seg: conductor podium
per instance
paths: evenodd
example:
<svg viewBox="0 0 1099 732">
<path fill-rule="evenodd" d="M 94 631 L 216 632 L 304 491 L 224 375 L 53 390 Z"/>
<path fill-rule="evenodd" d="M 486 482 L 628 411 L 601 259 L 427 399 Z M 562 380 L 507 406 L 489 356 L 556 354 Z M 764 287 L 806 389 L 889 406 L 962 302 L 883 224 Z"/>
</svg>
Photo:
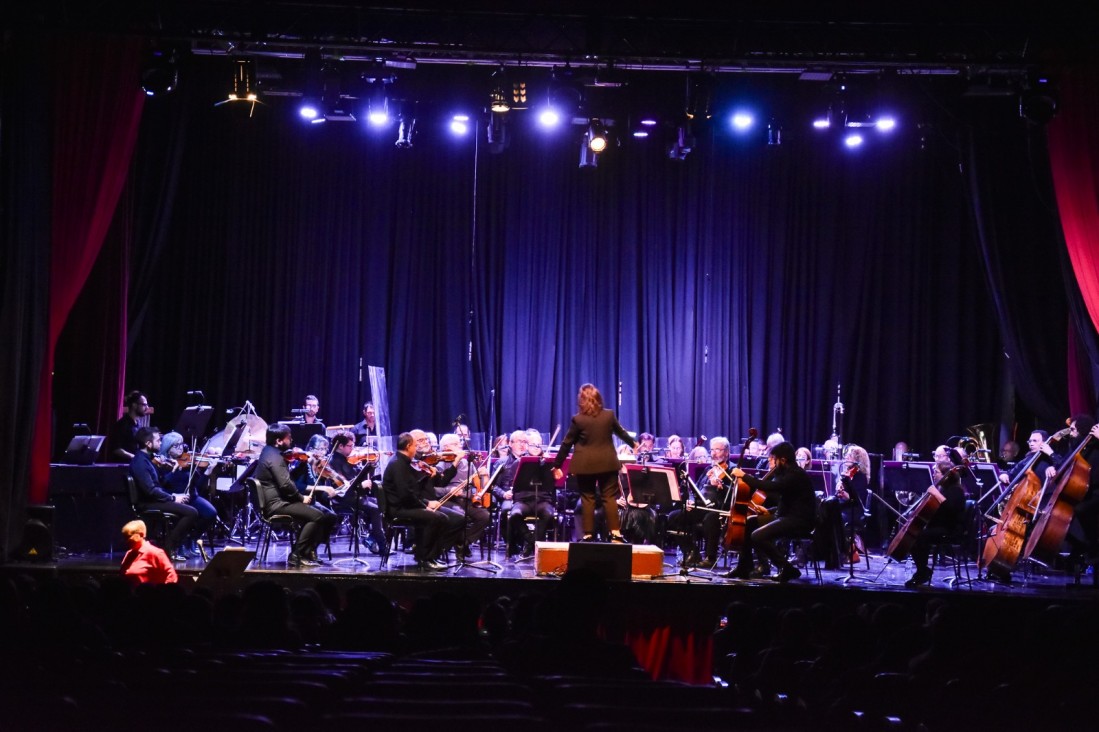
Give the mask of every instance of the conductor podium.
<svg viewBox="0 0 1099 732">
<path fill-rule="evenodd" d="M 610 579 L 629 579 L 634 578 L 649 579 L 663 572 L 663 552 L 659 546 L 595 543 L 535 542 L 535 566 L 537 575 L 562 574 L 570 567 L 584 566 Z"/>
</svg>

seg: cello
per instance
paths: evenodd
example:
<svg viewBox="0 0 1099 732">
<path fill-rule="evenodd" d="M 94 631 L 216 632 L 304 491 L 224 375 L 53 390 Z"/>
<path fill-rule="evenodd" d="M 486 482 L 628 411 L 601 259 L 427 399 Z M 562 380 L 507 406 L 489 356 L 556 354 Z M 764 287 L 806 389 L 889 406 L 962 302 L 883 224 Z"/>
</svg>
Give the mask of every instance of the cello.
<svg viewBox="0 0 1099 732">
<path fill-rule="evenodd" d="M 928 525 L 940 507 L 946 500 L 939 488 L 948 478 L 956 473 L 962 466 L 956 465 L 940 477 L 934 485 L 930 487 L 920 499 L 902 515 L 902 522 L 898 524 L 896 532 L 887 549 L 886 554 L 896 561 L 905 561 L 920 534 Z"/>
<path fill-rule="evenodd" d="M 752 488 L 742 479 L 736 478 L 732 484 L 729 498 L 730 504 L 722 544 L 725 549 L 739 549 L 744 546 L 746 535 L 746 523 L 749 511 L 754 509 L 752 503 Z M 736 468 L 741 468 L 751 443 L 758 439 L 758 430 L 754 427 L 749 429 L 749 433 L 737 461 Z"/>
<path fill-rule="evenodd" d="M 1066 460 L 1062 464 L 1055 478 L 1056 484 L 1044 509 L 1040 510 L 1022 555 L 1023 560 L 1033 555 L 1046 564 L 1051 563 L 1057 555 L 1070 527 L 1076 505 L 1082 501 L 1087 492 L 1091 468 L 1090 463 L 1082 457 L 1082 453 L 1095 437 L 1089 432 Z"/>
<path fill-rule="evenodd" d="M 1023 553 L 1027 539 L 1027 534 L 1034 521 L 1047 483 L 1033 471 L 1033 466 L 1045 453 L 1039 450 L 1025 460 L 1029 461 L 1010 485 L 1004 491 L 1009 497 L 1001 513 L 1000 521 L 991 529 L 979 561 L 979 568 L 1004 573 L 1013 571 Z M 1062 439 L 1069 434 L 1071 428 L 1065 428 L 1049 438 L 1047 443 Z"/>
</svg>

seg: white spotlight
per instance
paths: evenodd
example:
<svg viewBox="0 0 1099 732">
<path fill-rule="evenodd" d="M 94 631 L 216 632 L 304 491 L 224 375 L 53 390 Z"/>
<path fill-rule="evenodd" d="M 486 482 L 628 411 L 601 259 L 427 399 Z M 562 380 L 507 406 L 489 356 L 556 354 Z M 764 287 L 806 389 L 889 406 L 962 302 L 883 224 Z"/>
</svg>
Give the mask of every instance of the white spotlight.
<svg viewBox="0 0 1099 732">
<path fill-rule="evenodd" d="M 749 112 L 735 112 L 731 118 L 731 123 L 734 129 L 740 132 L 746 131 L 754 125 L 754 118 Z"/>
</svg>

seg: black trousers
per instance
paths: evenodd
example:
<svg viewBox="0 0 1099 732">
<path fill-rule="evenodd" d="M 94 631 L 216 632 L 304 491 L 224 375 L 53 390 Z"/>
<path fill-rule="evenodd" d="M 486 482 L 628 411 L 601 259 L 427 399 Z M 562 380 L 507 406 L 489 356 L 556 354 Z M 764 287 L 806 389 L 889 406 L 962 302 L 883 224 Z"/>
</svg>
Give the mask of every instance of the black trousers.
<svg viewBox="0 0 1099 732">
<path fill-rule="evenodd" d="M 414 525 L 418 531 L 418 535 L 413 556 L 418 561 L 427 561 L 436 560 L 457 543 L 464 526 L 464 517 L 442 511 L 431 511 L 425 508 L 416 509 L 399 509 L 393 513 L 394 518 Z"/>
<path fill-rule="evenodd" d="M 292 549 L 292 553 L 299 556 L 305 556 L 314 553 L 317 546 L 328 541 L 330 533 L 339 521 L 338 517 L 332 510 L 322 506 L 312 505 L 301 503 L 285 503 L 272 513 L 289 515 L 303 524 L 296 543 Z"/>
<path fill-rule="evenodd" d="M 745 541 L 738 558 L 737 570 L 746 571 L 751 569 L 753 552 L 764 557 L 781 570 L 791 566 L 784 553 L 775 543 L 782 538 L 807 538 L 815 526 L 812 522 L 786 517 L 775 517 L 771 514 L 748 516 L 746 522 Z"/>
<path fill-rule="evenodd" d="M 595 505 L 598 498 L 602 505 L 609 532 L 618 532 L 620 527 L 616 501 L 620 492 L 620 487 L 617 471 L 607 473 L 574 475 L 580 494 L 580 500 L 582 513 L 581 522 L 583 534 L 588 536 L 594 532 L 594 523 Z"/>
<path fill-rule="evenodd" d="M 166 546 L 162 547 L 169 555 L 173 554 L 183 540 L 189 536 L 199 519 L 199 512 L 194 507 L 187 504 L 170 501 L 141 504 L 138 509 L 145 510 L 153 510 L 177 517 L 172 530 L 165 540 Z"/>
</svg>

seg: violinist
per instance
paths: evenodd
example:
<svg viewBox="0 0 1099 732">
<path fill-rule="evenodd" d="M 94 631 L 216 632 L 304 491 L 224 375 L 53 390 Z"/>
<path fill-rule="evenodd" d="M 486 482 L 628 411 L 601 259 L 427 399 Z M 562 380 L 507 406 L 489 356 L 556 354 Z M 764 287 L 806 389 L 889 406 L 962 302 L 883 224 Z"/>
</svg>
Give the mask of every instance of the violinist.
<svg viewBox="0 0 1099 732">
<path fill-rule="evenodd" d="M 341 489 L 337 487 L 337 495 L 334 500 L 337 513 L 353 513 L 357 509 L 371 528 L 365 544 L 370 552 L 377 554 L 384 539 L 384 532 L 381 513 L 376 498 L 370 495 L 373 484 L 373 464 L 367 463 L 360 470 L 371 471 L 359 484 L 355 496 L 349 491 L 340 496 Z M 343 480 L 345 486 L 358 478 L 360 469 L 348 460 L 354 450 L 356 439 L 351 431 L 340 431 L 332 439 L 333 447 L 328 468 Z"/>
<path fill-rule="evenodd" d="M 744 545 L 739 554 L 737 567 L 724 576 L 737 579 L 749 579 L 753 565 L 753 550 L 765 557 L 780 570 L 772 579 L 784 583 L 802 576 L 775 543 L 778 539 L 808 536 L 818 522 L 818 505 L 811 481 L 807 473 L 795 463 L 795 448 L 787 441 L 773 447 L 768 460 L 769 472 L 764 480 L 747 474 L 740 468 L 732 468 L 732 476 L 745 481 L 752 490 L 765 492 L 768 496 L 777 495 L 777 506 L 774 512 L 748 515 Z"/>
<path fill-rule="evenodd" d="M 491 520 L 490 512 L 480 503 L 473 503 L 468 499 L 479 491 L 483 482 L 489 478 L 487 466 L 478 468 L 473 464 L 472 459 L 456 459 L 452 462 L 440 462 L 439 466 L 445 469 L 452 466 L 456 469 L 450 480 L 445 484 L 435 486 L 435 495 L 437 500 L 446 499 L 439 511 L 457 516 L 465 527 L 463 539 L 455 548 L 459 556 L 464 559 L 471 557 L 470 545 L 480 540 Z M 458 455 L 462 453 L 462 438 L 456 433 L 446 433 L 440 439 L 439 445 L 441 453 Z"/>
<path fill-rule="evenodd" d="M 438 572 L 447 570 L 446 564 L 439 561 L 443 554 L 459 540 L 464 523 L 454 521 L 447 514 L 437 511 L 439 504 L 428 492 L 434 493 L 431 486 L 426 484 L 434 479 L 436 471 L 432 468 L 414 462 L 417 454 L 417 442 L 412 433 L 404 432 L 398 436 L 396 453 L 385 469 L 382 482 L 385 512 L 388 517 L 412 523 L 419 531 L 414 551 L 414 557 L 420 570 Z M 453 475 L 452 467 L 442 473 L 448 482 Z"/>
<path fill-rule="evenodd" d="M 501 530 L 507 542 L 506 552 L 508 557 L 518 556 L 526 544 L 525 526 L 521 518 L 512 525 L 511 516 L 515 501 L 513 486 L 520 458 L 528 454 L 529 442 L 529 434 L 524 430 L 515 430 L 509 435 L 502 435 L 496 442 L 494 452 L 503 454 L 490 466 L 493 473 L 499 472 L 498 477 L 491 488 L 495 499 L 500 506 Z"/>
<path fill-rule="evenodd" d="M 862 527 L 863 513 L 866 502 L 870 471 L 870 460 L 867 451 L 859 445 L 849 444 L 843 450 L 842 461 L 834 495 L 822 500 L 822 526 L 817 538 L 817 547 L 827 569 L 835 569 L 847 562 L 851 548 L 848 537 L 854 538 Z"/>
<path fill-rule="evenodd" d="M 930 549 L 933 544 L 956 530 L 964 515 L 966 499 L 958 467 L 948 460 L 935 463 L 932 472 L 933 479 L 944 499 L 925 526 L 917 536 L 912 546 L 911 553 L 916 569 L 915 573 L 904 585 L 910 588 L 930 583 L 933 575 L 929 565 Z"/>
<path fill-rule="evenodd" d="M 683 566 L 710 569 L 716 564 L 717 552 L 720 545 L 721 515 L 714 511 L 701 510 L 693 506 L 693 501 L 687 500 L 683 508 L 670 512 L 668 519 L 668 531 L 679 538 Z M 729 461 L 730 441 L 721 435 L 711 439 L 709 444 L 710 466 L 696 481 L 708 508 L 727 509 L 729 490 L 733 484 L 732 466 Z M 704 552 L 699 550 L 698 533 L 702 535 Z"/>
<path fill-rule="evenodd" d="M 130 463 L 130 472 L 137 490 L 137 510 L 149 509 L 176 516 L 177 520 L 163 548 L 174 561 L 185 561 L 189 557 L 182 554 L 179 548 L 198 520 L 198 510 L 187 504 L 188 494 L 173 494 L 162 485 L 153 457 L 160 450 L 162 439 L 159 430 L 154 427 L 142 427 L 137 431 L 136 439 L 140 447 Z"/>
<path fill-rule="evenodd" d="M 275 423 L 268 426 L 266 436 L 266 445 L 257 460 L 255 475 L 262 498 L 262 509 L 267 517 L 277 514 L 290 515 L 304 524 L 287 558 L 287 564 L 292 567 L 317 566 L 322 563 L 316 553 L 317 546 L 328 541 L 329 535 L 338 520 L 333 512 L 316 508 L 312 495 L 303 496 L 292 481 L 283 452 L 292 449 L 293 441 L 290 427 L 284 424 Z"/>
<path fill-rule="evenodd" d="M 202 536 L 214 522 L 217 516 L 217 509 L 202 495 L 209 478 L 205 472 L 197 469 L 189 470 L 181 468 L 178 461 L 184 456 L 186 445 L 181 434 L 173 431 L 163 436 L 159 450 L 162 464 L 161 471 L 161 482 L 173 495 L 187 495 L 187 503 L 198 511 L 198 518 L 189 535 L 185 537 L 183 543 L 177 550 L 181 556 L 198 557 L 201 553 L 196 544 L 196 540 Z"/>
<path fill-rule="evenodd" d="M 328 453 L 330 444 L 327 438 L 322 435 L 312 435 L 307 443 L 305 451 L 309 458 L 293 465 L 290 472 L 299 491 L 304 495 L 313 495 L 315 499 L 313 505 L 324 510 L 331 510 L 332 502 L 337 490 L 337 485 L 344 483 L 342 477 L 330 469 L 330 458 Z"/>
</svg>

